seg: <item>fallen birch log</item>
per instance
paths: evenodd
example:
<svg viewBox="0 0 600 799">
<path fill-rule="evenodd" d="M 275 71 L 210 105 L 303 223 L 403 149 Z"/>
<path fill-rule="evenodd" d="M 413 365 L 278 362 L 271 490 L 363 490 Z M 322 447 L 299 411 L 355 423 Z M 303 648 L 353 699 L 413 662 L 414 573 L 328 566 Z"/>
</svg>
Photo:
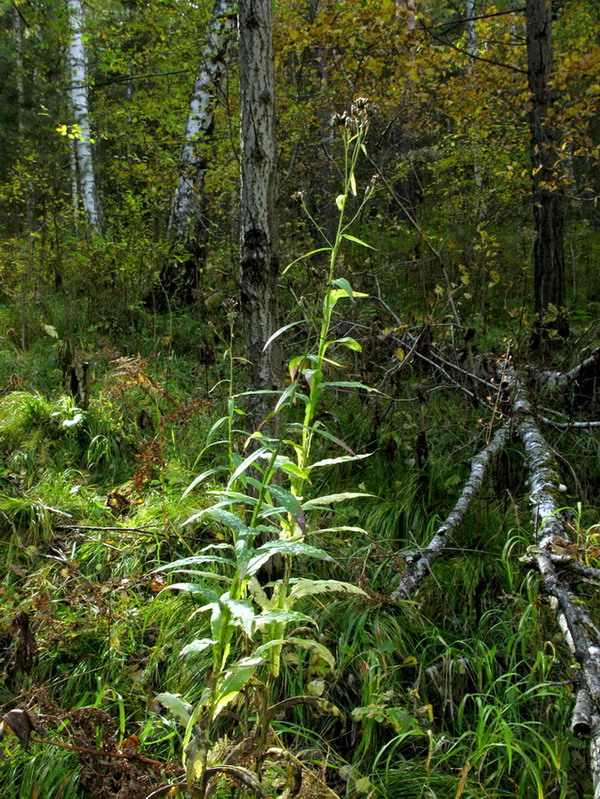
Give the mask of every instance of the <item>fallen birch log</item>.
<svg viewBox="0 0 600 799">
<path fill-rule="evenodd" d="M 457 529 L 464 519 L 471 504 L 481 489 L 491 460 L 506 444 L 508 437 L 508 426 L 504 425 L 496 433 L 492 439 L 471 461 L 471 472 L 453 509 L 438 529 L 426 548 L 404 555 L 409 566 L 399 585 L 392 593 L 390 599 L 396 601 L 409 598 L 430 573 L 432 563 L 440 557 Z"/>
<path fill-rule="evenodd" d="M 590 737 L 591 767 L 595 799 L 600 799 L 600 728 L 598 722 L 600 711 L 600 635 L 595 625 L 591 624 L 587 614 L 572 594 L 570 584 L 563 571 L 557 570 L 554 557 L 557 550 L 564 551 L 569 542 L 568 516 L 560 500 L 560 475 L 558 466 L 548 444 L 535 423 L 526 390 L 510 363 L 505 363 L 503 373 L 503 381 L 513 397 L 513 414 L 516 434 L 524 445 L 529 473 L 530 501 L 536 543 L 529 550 L 540 574 L 544 591 L 548 596 L 564 638 L 580 667 L 580 684 L 573 713 L 571 728 L 580 735 Z"/>
</svg>

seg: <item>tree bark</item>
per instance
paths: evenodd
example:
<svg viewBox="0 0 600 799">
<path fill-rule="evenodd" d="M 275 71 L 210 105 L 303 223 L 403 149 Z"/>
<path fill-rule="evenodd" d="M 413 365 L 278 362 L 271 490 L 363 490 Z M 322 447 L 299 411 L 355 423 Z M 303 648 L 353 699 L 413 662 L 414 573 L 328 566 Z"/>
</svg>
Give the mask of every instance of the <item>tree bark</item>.
<svg viewBox="0 0 600 799">
<path fill-rule="evenodd" d="M 226 58 L 235 24 L 233 0 L 216 0 L 210 17 L 200 69 L 193 88 L 180 158 L 179 175 L 171 206 L 168 226 L 169 234 L 175 245 L 184 249 L 189 254 L 182 262 L 174 265 L 170 263 L 163 271 L 161 278 L 165 289 L 170 295 L 189 303 L 193 300 L 197 291 L 199 269 L 205 257 L 207 234 L 204 182 L 207 168 L 206 143 L 213 131 L 215 98 L 226 66 Z"/>
<path fill-rule="evenodd" d="M 565 304 L 564 219 L 564 195 L 561 180 L 561 161 L 558 149 L 558 131 L 549 118 L 549 112 L 554 102 L 555 94 L 551 87 L 551 77 L 553 66 L 552 0 L 527 0 L 527 38 L 528 76 L 531 99 L 530 123 L 533 194 L 533 212 L 535 236 L 534 255 L 534 296 L 536 313 L 543 314 L 551 304 L 559 308 Z"/>
<path fill-rule="evenodd" d="M 69 84 L 75 124 L 79 128 L 76 140 L 76 146 L 82 202 L 90 228 L 97 232 L 101 232 L 102 216 L 97 192 L 93 162 L 87 86 L 87 63 L 86 52 L 83 40 L 83 5 L 81 0 L 67 0 L 70 34 L 67 53 L 69 73 Z"/>
<path fill-rule="evenodd" d="M 249 361 L 249 392 L 275 390 L 280 386 L 281 362 L 277 341 L 263 351 L 266 341 L 278 327 L 277 281 L 279 270 L 276 211 L 275 79 L 273 53 L 271 0 L 239 0 L 239 47 L 241 126 L 241 306 L 247 357 Z M 250 394 L 247 405 L 247 420 L 251 430 L 256 429 L 268 413 L 272 405 L 271 399 L 263 394 Z"/>
<path fill-rule="evenodd" d="M 595 715 L 600 708 L 600 633 L 590 621 L 577 599 L 572 596 L 569 583 L 557 568 L 556 556 L 570 551 L 568 519 L 561 496 L 560 475 L 557 463 L 548 444 L 535 424 L 527 394 L 512 365 L 507 363 L 503 372 L 504 380 L 513 397 L 513 417 L 515 421 L 515 432 L 522 441 L 526 455 L 530 487 L 530 501 L 536 544 L 528 550 L 539 571 L 543 588 L 549 599 L 566 642 L 580 666 L 580 688 L 588 693 Z M 575 555 L 570 555 L 571 560 L 575 561 Z M 597 776 L 593 774 L 597 785 Z"/>
</svg>

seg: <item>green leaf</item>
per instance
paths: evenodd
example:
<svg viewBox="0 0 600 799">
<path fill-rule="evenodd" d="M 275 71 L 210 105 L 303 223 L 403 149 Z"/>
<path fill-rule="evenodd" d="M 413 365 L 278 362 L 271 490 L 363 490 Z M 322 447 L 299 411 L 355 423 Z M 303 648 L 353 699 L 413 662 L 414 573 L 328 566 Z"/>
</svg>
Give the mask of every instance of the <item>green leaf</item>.
<svg viewBox="0 0 600 799">
<path fill-rule="evenodd" d="M 246 684 L 254 675 L 257 668 L 263 661 L 263 657 L 251 656 L 246 658 L 241 659 L 232 665 L 226 673 L 222 683 L 219 687 L 213 715 L 213 721 L 226 706 L 237 697 Z"/>
<path fill-rule="evenodd" d="M 354 294 L 350 282 L 345 278 L 337 278 L 332 281 L 333 286 L 337 286 L 343 290 L 344 294 L 350 298 L 353 298 Z"/>
<path fill-rule="evenodd" d="M 356 454 L 345 442 L 329 432 L 325 428 L 317 426 L 307 426 L 306 429 L 337 444 L 350 454 L 352 455 Z M 296 428 L 304 429 L 305 426 L 299 423 L 293 423 L 288 426 Z"/>
<path fill-rule="evenodd" d="M 153 570 L 152 573 L 166 571 L 172 569 L 178 569 L 182 567 L 204 563 L 220 563 L 232 566 L 236 565 L 231 559 L 213 555 L 194 555 L 162 565 Z"/>
<path fill-rule="evenodd" d="M 247 589 L 255 601 L 263 611 L 267 610 L 271 605 L 271 599 L 268 598 L 265 592 L 256 578 L 252 577 L 248 580 Z"/>
<path fill-rule="evenodd" d="M 218 600 L 218 596 L 215 591 L 198 583 L 176 583 L 163 588 L 157 596 L 161 596 L 165 591 L 172 590 L 180 590 L 192 594 L 197 594 L 210 601 Z"/>
<path fill-rule="evenodd" d="M 269 451 L 267 447 L 264 446 L 260 447 L 243 460 L 233 473 L 228 483 L 227 488 L 229 489 L 238 477 L 243 473 L 258 459 L 265 453 Z"/>
<path fill-rule="evenodd" d="M 303 508 L 297 498 L 290 492 L 280 486 L 270 485 L 268 489 L 270 495 L 290 513 L 299 526 L 303 533 L 306 533 L 306 520 Z"/>
<path fill-rule="evenodd" d="M 338 339 L 327 342 L 327 345 L 333 344 L 337 344 L 342 345 L 346 347 L 351 350 L 361 352 L 362 348 L 359 342 L 357 342 L 354 338 L 350 337 L 344 337 L 339 339 Z"/>
<path fill-rule="evenodd" d="M 329 246 L 315 249 L 309 252 L 302 255 L 288 264 L 284 269 L 281 274 L 282 276 L 286 274 L 289 269 L 294 265 L 299 262 L 310 257 L 315 254 L 322 252 L 331 252 L 332 248 Z"/>
<path fill-rule="evenodd" d="M 341 463 L 357 461 L 370 457 L 372 453 L 366 453 L 364 454 L 360 454 L 344 456 L 339 456 L 339 457 L 323 459 L 307 466 L 308 471 L 319 467 L 335 465 Z"/>
<path fill-rule="evenodd" d="M 255 615 L 251 601 L 225 598 L 223 603 L 229 610 L 235 623 L 242 628 L 249 638 L 252 638 L 252 628 Z"/>
<path fill-rule="evenodd" d="M 257 630 L 270 624 L 282 624 L 293 623 L 316 624 L 315 620 L 311 617 L 302 613 L 290 610 L 273 609 L 265 611 L 255 616 L 255 626 Z"/>
<path fill-rule="evenodd" d="M 299 599 L 306 596 L 327 593 L 350 593 L 365 596 L 367 596 L 366 592 L 357 586 L 347 582 L 332 580 L 314 580 L 302 578 L 295 578 L 290 581 L 293 585 L 289 594 L 290 598 Z"/>
<path fill-rule="evenodd" d="M 323 382 L 321 386 L 326 387 L 354 388 L 365 390 L 372 393 L 380 393 L 377 389 L 366 385 L 360 382 L 354 381 L 331 381 L 327 382 Z"/>
<path fill-rule="evenodd" d="M 249 561 L 247 567 L 247 574 L 250 575 L 254 574 L 272 557 L 276 554 L 292 556 L 297 556 L 302 555 L 317 558 L 324 560 L 331 560 L 330 555 L 325 551 L 298 541 L 279 540 L 267 542 L 257 549 L 254 556 Z"/>
<path fill-rule="evenodd" d="M 230 417 L 229 416 L 225 416 L 216 421 L 212 426 L 209 431 L 206 438 L 207 442 L 210 442 L 212 439 L 212 435 L 217 432 L 219 428 L 228 422 Z M 233 411 L 233 407 L 231 410 Z"/>
<path fill-rule="evenodd" d="M 376 251 L 376 248 L 368 244 L 362 240 L 352 235 L 348 234 L 342 234 L 342 237 L 348 240 Z M 362 295 L 365 296 L 367 295 Z"/>
<path fill-rule="evenodd" d="M 211 646 L 218 642 L 214 639 L 203 638 L 205 639 L 197 639 L 182 648 L 180 655 L 184 659 L 198 655 Z"/>
<path fill-rule="evenodd" d="M 228 584 L 231 584 L 232 580 L 230 577 L 211 572 L 188 569 L 178 569 L 173 572 L 179 574 L 186 574 L 198 577 L 202 577 L 204 579 L 209 579 Z"/>
<path fill-rule="evenodd" d="M 184 498 L 198 485 L 202 482 L 208 477 L 212 475 L 226 470 L 225 467 L 216 467 L 214 468 L 208 469 L 196 477 L 185 490 L 182 495 L 182 498 Z"/>
<path fill-rule="evenodd" d="M 204 516 L 208 516 L 215 521 L 222 524 L 240 535 L 247 535 L 250 531 L 245 522 L 236 515 L 219 507 L 212 506 L 206 509 L 203 513 Z"/>
<path fill-rule="evenodd" d="M 351 173 L 350 178 L 350 186 L 351 192 L 353 196 L 357 196 L 357 188 L 356 181 L 354 173 Z"/>
<path fill-rule="evenodd" d="M 296 637 L 292 637 L 288 639 L 290 644 L 294 645 L 307 650 L 315 654 L 328 664 L 331 669 L 335 670 L 335 660 L 334 656 L 329 649 L 319 642 L 311 639 L 307 639 Z"/>
<path fill-rule="evenodd" d="M 154 702 L 157 702 L 172 712 L 180 722 L 187 724 L 193 711 L 193 706 L 181 698 L 181 694 L 161 693 L 154 698 Z"/>
<path fill-rule="evenodd" d="M 288 330 L 296 326 L 305 322 L 304 318 L 288 324 L 280 328 L 274 333 L 268 339 L 263 348 L 263 353 L 272 342 L 282 334 Z"/>
<path fill-rule="evenodd" d="M 348 499 L 354 499 L 362 497 L 374 497 L 375 495 L 369 493 L 359 492 L 344 492 L 342 493 L 326 495 L 309 500 L 303 503 L 303 507 L 304 509 L 308 508 L 319 507 L 333 503 L 344 501 Z"/>
<path fill-rule="evenodd" d="M 277 402 L 273 411 L 274 414 L 281 408 L 290 397 L 294 395 L 297 388 L 297 382 L 292 382 L 282 393 Z"/>
</svg>

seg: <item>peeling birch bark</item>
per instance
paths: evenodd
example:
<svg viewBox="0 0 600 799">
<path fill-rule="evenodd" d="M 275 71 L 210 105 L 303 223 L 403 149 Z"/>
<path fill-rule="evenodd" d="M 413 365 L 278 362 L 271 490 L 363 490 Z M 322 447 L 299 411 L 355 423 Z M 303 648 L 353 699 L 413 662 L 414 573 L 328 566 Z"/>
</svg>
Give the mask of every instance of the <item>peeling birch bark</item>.
<svg viewBox="0 0 600 799">
<path fill-rule="evenodd" d="M 582 739 L 586 739 L 590 738 L 592 725 L 592 701 L 586 688 L 580 687 L 577 692 L 576 699 L 572 714 L 571 727 L 571 733 L 576 737 Z"/>
<path fill-rule="evenodd" d="M 594 799 L 600 799 L 600 717 L 595 714 L 592 718 L 592 732 L 590 742 L 590 761 L 593 783 L 593 795 Z"/>
<path fill-rule="evenodd" d="M 600 710 L 600 643 L 595 626 L 587 620 L 587 615 L 570 593 L 570 586 L 556 566 L 552 556 L 556 549 L 564 549 L 569 543 L 568 519 L 560 501 L 560 475 L 557 463 L 546 441 L 535 424 L 526 390 L 517 376 L 512 364 L 506 363 L 503 372 L 504 378 L 513 396 L 513 415 L 515 422 L 515 432 L 524 445 L 529 473 L 530 499 L 536 546 L 529 548 L 535 556 L 536 565 L 540 573 L 543 587 L 557 616 L 557 620 L 567 644 L 580 666 L 581 690 L 587 691 L 594 712 Z M 595 794 L 600 798 L 599 770 L 594 774 Z M 596 748 L 600 754 L 600 742 Z"/>
<path fill-rule="evenodd" d="M 508 435 L 508 426 L 504 424 L 496 433 L 489 444 L 474 457 L 471 463 L 471 472 L 454 507 L 443 523 L 439 527 L 427 547 L 413 554 L 414 561 L 402 578 L 400 584 L 392 593 L 390 599 L 396 601 L 409 598 L 417 589 L 430 572 L 432 563 L 439 558 L 457 529 L 464 519 L 469 508 L 481 489 L 491 460 L 507 443 Z"/>
<path fill-rule="evenodd" d="M 178 180 L 171 205 L 168 227 L 169 234 L 176 243 L 180 243 L 190 251 L 191 258 L 183 264 L 183 274 L 172 274 L 173 269 L 179 270 L 180 265 L 170 266 L 167 273 L 163 272 L 163 280 L 174 286 L 176 291 L 183 299 L 190 300 L 197 285 L 198 262 L 203 254 L 206 232 L 204 185 L 207 166 L 205 144 L 213 133 L 215 101 L 226 66 L 226 59 L 235 26 L 234 0 L 216 0 L 210 18 L 199 72 L 193 87 L 180 157 Z"/>
<path fill-rule="evenodd" d="M 67 54 L 71 98 L 75 123 L 79 129 L 76 139 L 76 146 L 82 202 L 89 225 L 95 232 L 100 232 L 102 217 L 97 193 L 93 163 L 87 87 L 87 60 L 83 37 L 83 5 L 81 0 L 67 0 L 70 33 Z"/>
</svg>

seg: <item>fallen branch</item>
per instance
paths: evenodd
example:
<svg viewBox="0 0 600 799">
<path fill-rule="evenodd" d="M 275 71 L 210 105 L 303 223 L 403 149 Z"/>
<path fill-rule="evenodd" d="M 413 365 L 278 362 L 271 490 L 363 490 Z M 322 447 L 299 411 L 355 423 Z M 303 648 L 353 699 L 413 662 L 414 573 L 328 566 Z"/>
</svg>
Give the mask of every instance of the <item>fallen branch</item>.
<svg viewBox="0 0 600 799">
<path fill-rule="evenodd" d="M 600 347 L 597 347 L 589 357 L 582 361 L 573 368 L 567 372 L 547 371 L 541 372 L 538 377 L 538 383 L 545 388 L 551 390 L 556 390 L 565 388 L 571 383 L 579 380 L 588 376 L 586 373 L 589 371 L 591 376 L 595 373 L 600 373 Z"/>
<path fill-rule="evenodd" d="M 82 747 L 46 739 L 41 739 L 33 737 L 29 739 L 34 743 L 50 745 L 78 753 L 108 758 L 133 760 L 155 766 L 161 770 L 165 768 L 167 764 L 149 758 L 136 752 L 127 753 L 125 752 L 117 752 L 97 750 L 86 747 Z"/>
<path fill-rule="evenodd" d="M 496 433 L 490 443 L 475 456 L 471 462 L 471 472 L 454 507 L 443 523 L 439 527 L 427 547 L 411 554 L 412 560 L 407 571 L 403 576 L 399 585 L 391 595 L 391 601 L 397 601 L 409 598 L 429 574 L 434 561 L 440 557 L 456 530 L 463 521 L 470 506 L 482 487 L 488 467 L 492 459 L 506 444 L 508 437 L 508 426 L 504 425 Z"/>
<path fill-rule="evenodd" d="M 561 422 L 557 422 L 541 415 L 539 418 L 544 423 L 559 429 L 592 429 L 600 427 L 600 421 L 581 421 Z"/>
</svg>

